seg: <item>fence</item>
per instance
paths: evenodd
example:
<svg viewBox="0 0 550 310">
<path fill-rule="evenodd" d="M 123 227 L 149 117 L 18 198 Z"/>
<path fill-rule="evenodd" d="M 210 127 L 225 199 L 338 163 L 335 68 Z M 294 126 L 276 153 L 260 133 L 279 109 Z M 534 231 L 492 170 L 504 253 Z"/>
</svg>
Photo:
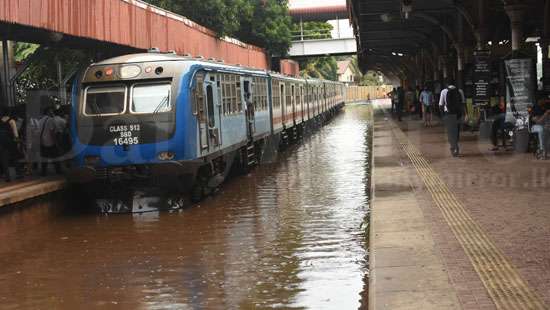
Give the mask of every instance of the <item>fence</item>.
<svg viewBox="0 0 550 310">
<path fill-rule="evenodd" d="M 394 88 L 390 85 L 383 85 L 381 86 L 348 86 L 346 89 L 346 102 L 350 102 L 367 100 L 376 99 L 386 98 L 388 93 Z"/>
</svg>

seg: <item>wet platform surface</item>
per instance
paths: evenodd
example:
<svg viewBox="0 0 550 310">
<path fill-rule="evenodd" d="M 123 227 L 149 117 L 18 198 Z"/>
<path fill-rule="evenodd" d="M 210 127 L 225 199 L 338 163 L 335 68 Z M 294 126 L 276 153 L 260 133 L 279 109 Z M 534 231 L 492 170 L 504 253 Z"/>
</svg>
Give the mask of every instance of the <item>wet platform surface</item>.
<svg viewBox="0 0 550 310">
<path fill-rule="evenodd" d="M 12 182 L 4 182 L 0 181 L 0 208 L 4 207 L 8 207 L 21 202 L 59 191 L 66 187 L 66 183 L 65 178 L 60 176 L 61 177 L 46 177 L 48 178 L 31 177 Z"/>
<path fill-rule="evenodd" d="M 477 140 L 477 133 L 463 133 L 460 158 L 453 158 L 450 154 L 443 128 L 439 125 L 432 128 L 424 128 L 421 121 L 407 117 L 402 123 L 394 122 L 378 110 L 374 126 L 374 169 L 373 173 L 374 195 L 372 204 L 370 309 L 548 309 L 550 302 L 550 210 L 550 161 L 536 161 L 532 154 L 514 154 L 510 152 L 491 152 L 489 142 Z M 379 102 L 378 106 L 387 107 L 387 102 Z"/>
<path fill-rule="evenodd" d="M 274 163 L 262 165 L 250 175 L 231 179 L 224 185 L 219 193 L 198 205 L 174 212 L 156 212 L 128 215 L 99 215 L 78 210 L 78 205 L 69 205 L 60 194 L 48 201 L 0 215 L 0 302 L 2 309 L 261 309 L 269 308 L 296 309 L 358 309 L 365 303 L 362 299 L 367 295 L 368 257 L 365 221 L 369 211 L 369 137 L 370 110 L 365 104 L 346 107 L 335 119 L 300 145 L 287 151 Z"/>
</svg>

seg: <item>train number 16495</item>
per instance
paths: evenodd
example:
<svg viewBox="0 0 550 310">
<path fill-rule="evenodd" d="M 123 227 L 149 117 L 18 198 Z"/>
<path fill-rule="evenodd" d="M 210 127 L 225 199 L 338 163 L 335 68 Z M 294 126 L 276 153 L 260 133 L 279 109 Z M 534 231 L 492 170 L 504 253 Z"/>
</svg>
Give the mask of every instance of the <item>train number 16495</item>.
<svg viewBox="0 0 550 310">
<path fill-rule="evenodd" d="M 111 126 L 109 129 L 110 132 L 119 136 L 112 139 L 115 146 L 132 145 L 136 145 L 140 143 L 139 139 L 139 135 L 136 133 L 139 133 L 141 129 L 139 124 L 133 125 L 125 125 Z"/>
</svg>

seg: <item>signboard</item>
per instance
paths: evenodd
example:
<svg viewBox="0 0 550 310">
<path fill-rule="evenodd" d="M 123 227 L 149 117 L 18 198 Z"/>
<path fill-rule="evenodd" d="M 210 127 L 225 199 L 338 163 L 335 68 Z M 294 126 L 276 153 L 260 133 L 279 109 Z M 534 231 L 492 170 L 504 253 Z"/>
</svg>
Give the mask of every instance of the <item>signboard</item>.
<svg viewBox="0 0 550 310">
<path fill-rule="evenodd" d="M 490 100 L 490 94 L 489 90 L 491 78 L 491 72 L 490 51 L 479 50 L 474 52 L 473 84 L 473 103 L 474 107 L 485 107 L 489 106 Z"/>
<path fill-rule="evenodd" d="M 507 111 L 506 120 L 516 124 L 519 127 L 524 127 L 527 123 L 529 117 L 528 108 L 536 103 L 535 97 L 536 75 L 533 60 L 529 58 L 523 59 L 513 59 L 505 61 L 506 77 L 506 87 Z"/>
</svg>

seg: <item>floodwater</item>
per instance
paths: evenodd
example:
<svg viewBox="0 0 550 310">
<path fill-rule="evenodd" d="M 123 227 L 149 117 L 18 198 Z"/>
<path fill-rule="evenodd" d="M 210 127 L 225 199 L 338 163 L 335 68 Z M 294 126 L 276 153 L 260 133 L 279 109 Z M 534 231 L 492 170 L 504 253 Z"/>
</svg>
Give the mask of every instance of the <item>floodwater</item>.
<svg viewBox="0 0 550 310">
<path fill-rule="evenodd" d="M 300 144 L 288 150 L 274 163 L 263 165 L 247 176 L 235 177 L 224 184 L 220 192 L 200 204 L 174 212 L 154 212 L 138 214 L 104 215 L 87 212 L 77 212 L 60 197 L 49 198 L 47 202 L 34 202 L 32 206 L 0 214 L 0 309 L 260 309 L 271 308 L 294 309 L 357 309 L 363 307 L 367 287 L 368 265 L 367 237 L 369 146 L 369 108 L 365 105 L 348 106 L 330 123 Z"/>
</svg>

